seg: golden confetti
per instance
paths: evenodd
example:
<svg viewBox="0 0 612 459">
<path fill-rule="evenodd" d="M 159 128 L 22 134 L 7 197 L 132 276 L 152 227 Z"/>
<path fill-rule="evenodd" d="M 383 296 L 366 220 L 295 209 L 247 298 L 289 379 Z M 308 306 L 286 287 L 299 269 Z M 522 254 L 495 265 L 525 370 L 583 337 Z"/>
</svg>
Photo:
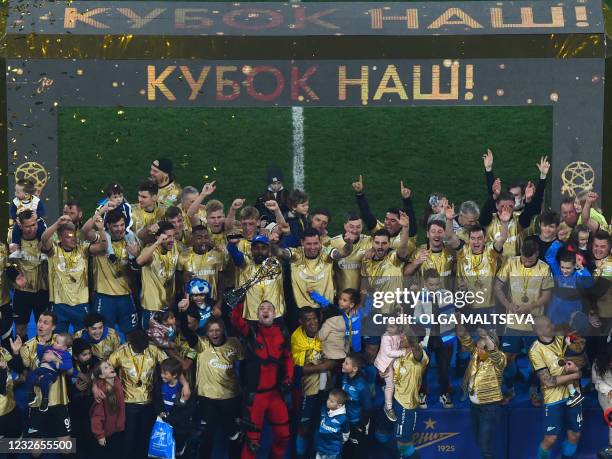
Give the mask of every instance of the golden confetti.
<svg viewBox="0 0 612 459">
<path fill-rule="evenodd" d="M 501 97 L 502 96 L 503 96 L 505 92 L 504 91 L 504 90 L 500 88 L 501 89 L 497 89 L 496 94 Z"/>
<path fill-rule="evenodd" d="M 549 96 L 551 101 L 556 102 L 558 101 L 559 97 L 558 93 L 553 92 L 553 93 L 549 94 L 551 95 Z"/>
<path fill-rule="evenodd" d="M 77 69 L 77 75 L 82 76 L 84 73 L 83 69 Z"/>
<path fill-rule="evenodd" d="M 114 88 L 118 87 L 118 82 L 112 82 L 112 87 L 116 87 Z"/>
<path fill-rule="evenodd" d="M 124 110 L 118 110 L 117 113 L 119 115 L 123 115 L 125 114 Z"/>
<path fill-rule="evenodd" d="M 80 121 L 82 123 L 86 123 L 86 118 L 81 118 Z"/>
<path fill-rule="evenodd" d="M 213 167 L 213 171 L 217 171 L 216 167 Z"/>
</svg>

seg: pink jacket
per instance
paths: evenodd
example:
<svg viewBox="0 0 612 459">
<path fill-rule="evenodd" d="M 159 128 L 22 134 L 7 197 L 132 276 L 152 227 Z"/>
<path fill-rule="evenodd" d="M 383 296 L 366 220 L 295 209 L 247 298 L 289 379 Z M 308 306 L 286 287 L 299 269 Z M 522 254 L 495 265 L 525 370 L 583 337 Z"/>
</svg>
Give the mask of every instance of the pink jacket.
<svg viewBox="0 0 612 459">
<path fill-rule="evenodd" d="M 400 349 L 401 335 L 388 335 L 386 332 L 381 339 L 381 345 L 374 363 L 375 366 L 379 371 L 384 373 L 390 365 L 394 362 L 395 358 L 406 356 L 406 349 Z"/>
</svg>

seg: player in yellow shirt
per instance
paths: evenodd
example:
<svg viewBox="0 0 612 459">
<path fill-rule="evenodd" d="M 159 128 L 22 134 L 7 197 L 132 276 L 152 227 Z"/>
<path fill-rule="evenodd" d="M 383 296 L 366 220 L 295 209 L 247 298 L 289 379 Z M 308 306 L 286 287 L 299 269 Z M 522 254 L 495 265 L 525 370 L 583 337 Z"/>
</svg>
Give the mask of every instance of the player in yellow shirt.
<svg viewBox="0 0 612 459">
<path fill-rule="evenodd" d="M 275 318 L 282 317 L 285 311 L 285 304 L 283 288 L 283 277 L 281 272 L 273 278 L 260 281 L 253 285 L 248 289 L 244 299 L 243 318 L 250 321 L 257 321 L 257 312 L 260 304 L 265 301 L 269 301 L 276 305 L 275 310 Z M 251 242 L 249 252 L 244 252 L 238 249 L 238 239 L 230 239 L 227 245 L 228 252 L 238 270 L 238 280 L 237 284 L 241 285 L 254 276 L 260 268 L 263 262 L 271 256 L 270 240 L 266 236 L 258 235 Z"/>
<path fill-rule="evenodd" d="M 362 175 L 360 175 L 357 181 L 352 183 L 361 216 L 367 228 L 372 234 L 381 229 L 385 229 L 390 233 L 391 248 L 397 249 L 400 243 L 402 227 L 400 223 L 400 209 L 395 207 L 388 208 L 383 222 L 378 221 L 371 212 L 369 205 L 364 193 L 364 184 Z M 403 205 L 403 210 L 409 218 L 410 224 L 409 257 L 416 248 L 416 236 L 418 228 L 417 221 L 411 198 L 412 191 L 400 181 L 400 193 Z"/>
<path fill-rule="evenodd" d="M 540 178 L 537 187 L 529 181 L 525 189 L 525 205 L 520 214 L 514 214 L 508 225 L 509 235 L 504 246 L 503 254 L 504 260 L 519 254 L 525 231 L 532 225 L 532 219 L 540 213 L 546 184 L 546 179 L 550 166 L 547 157 L 542 157 L 537 165 L 540 173 Z M 501 223 L 499 218 L 503 210 L 513 212 L 515 207 L 515 197 L 507 191 L 503 191 L 501 181 L 497 178 L 491 187 L 492 195 L 486 202 L 479 218 L 479 223 L 487 229 L 487 242 L 492 242 L 499 236 Z"/>
<path fill-rule="evenodd" d="M 32 312 L 34 312 L 34 320 L 37 321 L 40 313 L 49 307 L 48 277 L 47 256 L 41 252 L 39 243 L 42 233 L 39 232 L 36 214 L 29 210 L 25 210 L 18 215 L 17 219 L 22 231 L 21 246 L 21 256 L 15 259 L 11 258 L 20 274 L 17 282 L 21 284 L 22 277 L 24 283 L 15 287 L 13 299 L 13 305 L 16 333 L 24 339 L 26 335 L 27 327 Z M 3 298 L 1 304 L 5 303 Z"/>
<path fill-rule="evenodd" d="M 22 370 L 21 359 L 13 357 L 11 353 L 3 347 L 0 347 L 0 431 L 4 437 L 13 438 L 19 438 L 22 433 L 22 420 L 21 411 L 17 407 L 14 395 L 14 387 L 12 372 L 20 373 Z"/>
<path fill-rule="evenodd" d="M 165 213 L 165 207 L 160 205 L 157 201 L 158 189 L 157 185 L 153 181 L 147 180 L 139 185 L 138 192 L 138 204 L 132 205 L 132 224 L 131 229 L 139 238 L 142 242 L 152 242 L 154 235 L 157 231 L 159 222 L 163 220 Z"/>
<path fill-rule="evenodd" d="M 531 346 L 528 355 L 535 372 L 539 378 L 543 393 L 545 406 L 543 424 L 543 438 L 537 454 L 538 459 L 546 459 L 551 457 L 550 450 L 565 427 L 567 434 L 567 440 L 563 442 L 562 449 L 563 458 L 571 458 L 575 456 L 582 426 L 582 403 L 570 406 L 566 403 L 569 395 L 568 384 L 579 382 L 581 374 L 573 361 L 565 358 L 566 344 L 564 336 L 555 336 L 554 326 L 548 317 L 541 316 L 536 319 L 534 329 L 537 334 L 537 341 Z"/>
<path fill-rule="evenodd" d="M 493 293 L 495 276 L 500 265 L 500 256 L 506 239 L 508 235 L 508 223 L 512 217 L 512 213 L 507 210 L 502 211 L 500 218 L 502 223 L 499 237 L 491 244 L 485 243 L 485 231 L 483 227 L 477 224 L 467 229 L 468 241 L 464 242 L 453 230 L 453 219 L 454 210 L 452 206 L 447 209 L 446 216 L 446 230 L 447 244 L 453 249 L 457 250 L 457 261 L 456 265 L 457 277 L 457 289 L 465 291 L 470 291 L 474 293 L 481 292 L 482 300 L 472 302 L 469 309 L 471 313 L 477 314 L 484 319 L 495 311 L 495 298 Z"/>
<path fill-rule="evenodd" d="M 445 243 L 444 239 L 446 231 L 446 222 L 438 219 L 430 219 L 427 228 L 427 238 L 428 242 L 420 247 L 418 251 L 413 254 L 410 261 L 406 266 L 404 273 L 407 277 L 417 275 L 421 282 L 423 273 L 429 269 L 434 269 L 439 274 L 443 289 L 453 290 L 453 279 L 452 275 L 455 270 L 456 252 L 450 245 Z"/>
<path fill-rule="evenodd" d="M 347 288 L 360 289 L 361 281 L 361 271 L 362 261 L 367 251 L 372 245 L 372 237 L 367 235 L 362 234 L 363 224 L 360 216 L 356 214 L 349 214 L 344 224 L 344 228 L 345 234 L 350 234 L 355 241 L 351 252 L 348 256 L 337 261 L 334 266 L 334 271 L 336 290 L 336 294 L 338 295 Z M 346 242 L 344 239 L 344 233 L 331 239 L 329 245 L 334 248 L 341 249 Z"/>
<path fill-rule="evenodd" d="M 224 323 L 221 318 L 211 317 L 205 325 L 205 337 L 199 337 L 196 348 L 197 354 L 197 367 L 196 384 L 199 404 L 205 428 L 200 446 L 200 458 L 207 459 L 211 458 L 215 435 L 218 429 L 222 429 L 223 433 L 229 440 L 228 453 L 230 458 L 239 458 L 241 446 L 239 431 L 235 419 L 241 417 L 242 407 L 241 386 L 237 371 L 237 363 L 243 361 L 245 357 L 243 346 L 237 338 L 226 336 Z"/>
<path fill-rule="evenodd" d="M 92 353 L 101 360 L 106 360 L 114 351 L 120 347 L 120 339 L 117 333 L 114 329 L 108 327 L 105 322 L 103 316 L 98 313 L 93 312 L 88 314 L 84 319 L 85 328 L 74 333 L 74 339 L 81 338 L 92 347 Z"/>
<path fill-rule="evenodd" d="M 30 408 L 26 427 L 30 437 L 36 438 L 43 437 L 57 438 L 59 440 L 68 440 L 71 433 L 71 421 L 68 408 L 68 387 L 65 373 L 60 372 L 55 382 L 51 384 L 49 391 L 49 405 L 47 411 L 40 411 L 38 406 L 42 397 L 37 397 L 37 403 Z M 44 311 L 39 317 L 37 324 L 37 336 L 22 344 L 20 336 L 10 345 L 14 356 L 19 355 L 26 369 L 33 370 L 39 367 L 38 348 L 51 345 L 55 342 L 56 315 L 49 311 Z"/>
<path fill-rule="evenodd" d="M 345 234 L 346 243 L 342 249 L 337 249 L 330 247 L 322 247 L 319 231 L 308 227 L 303 233 L 301 247 L 297 248 L 281 249 L 274 243 L 272 247 L 272 253 L 282 259 L 291 262 L 291 283 L 296 305 L 299 308 L 309 305 L 315 307 L 319 307 L 310 296 L 310 291 L 315 291 L 330 301 L 334 299 L 335 291 L 333 280 L 333 262 L 345 257 L 351 253 L 353 244 L 352 235 Z"/>
<path fill-rule="evenodd" d="M 331 239 L 328 233 L 328 227 L 331 217 L 330 213 L 327 209 L 317 208 L 312 211 L 310 218 L 310 227 L 317 230 L 321 237 L 321 244 L 325 247 L 330 245 Z M 281 225 L 283 223 L 278 223 Z"/>
<path fill-rule="evenodd" d="M 180 254 L 184 252 L 188 249 L 190 243 L 191 233 L 187 228 L 180 208 L 173 206 L 166 209 L 164 219 L 174 227 L 175 231 L 175 242 L 178 246 Z"/>
<path fill-rule="evenodd" d="M 194 187 L 190 186 L 184 187 L 180 195 L 180 204 L 178 204 L 184 219 L 185 228 L 190 231 L 193 226 L 200 225 L 206 225 L 206 209 L 202 202 L 205 198 L 215 190 L 214 183 L 212 181 L 212 189 L 211 184 L 207 183 L 204 186 L 201 193 Z"/>
<path fill-rule="evenodd" d="M 143 330 L 137 329 L 127 335 L 127 342 L 110 355 L 107 363 L 117 370 L 125 393 L 125 429 L 124 433 L 125 457 L 136 458 L 146 458 L 148 444 L 154 420 L 154 411 L 152 401 L 152 394 L 155 370 L 157 365 L 162 363 L 167 357 L 165 353 L 149 342 L 146 334 Z M 93 390 L 94 400 L 99 401 L 105 397 L 104 392 L 94 385 Z M 187 401 L 190 396 L 189 384 L 183 386 L 182 398 Z"/>
<path fill-rule="evenodd" d="M 298 457 L 303 457 L 307 452 L 312 429 L 313 421 L 319 419 L 324 392 L 331 388 L 332 384 L 330 371 L 336 366 L 335 361 L 325 359 L 322 353 L 322 344 L 317 335 L 320 327 L 318 311 L 308 305 L 300 309 L 300 325 L 291 336 L 291 354 L 297 373 L 302 375 L 299 394 L 301 398 L 300 409 L 296 416 L 299 420 L 296 438 L 296 453 Z"/>
<path fill-rule="evenodd" d="M 160 205 L 167 207 L 173 206 L 177 201 L 182 187 L 174 181 L 173 164 L 171 160 L 164 158 L 154 160 L 151 164 L 150 173 L 151 180 L 155 182 L 158 188 L 157 200 Z"/>
<path fill-rule="evenodd" d="M 136 263 L 141 267 L 141 275 L 142 287 L 141 291 L 142 319 L 142 329 L 148 329 L 150 319 L 153 313 L 162 309 L 174 306 L 175 296 L 175 274 L 178 266 L 179 252 L 174 240 L 175 229 L 169 222 L 160 222 L 156 235 L 157 239 L 154 243 L 144 248 L 136 259 Z"/>
<path fill-rule="evenodd" d="M 183 273 L 182 283 L 187 284 L 191 279 L 196 278 L 204 280 L 208 282 L 211 288 L 210 297 L 215 300 L 215 307 L 221 307 L 223 286 L 220 283 L 220 274 L 226 267 L 228 263 L 228 254 L 212 244 L 210 235 L 205 227 L 201 225 L 197 225 L 192 228 L 190 247 L 184 252 L 180 254 L 177 270 Z"/>
<path fill-rule="evenodd" d="M 494 289 L 496 298 L 507 311 L 506 316 L 508 320 L 505 333 L 502 339 L 502 350 L 507 356 L 507 365 L 504 374 L 504 381 L 507 389 L 506 402 L 514 397 L 514 380 L 517 370 L 516 357 L 523 348 L 526 352 L 536 339 L 532 327 L 535 317 L 544 315 L 544 309 L 550 300 L 554 283 L 549 266 L 539 258 L 538 244 L 532 240 L 526 240 L 521 249 L 521 255 L 507 259 L 497 274 Z M 534 374 L 530 372 L 529 378 L 531 403 L 535 406 L 541 406 L 541 400 L 537 390 L 537 381 Z"/>
<path fill-rule="evenodd" d="M 67 216 L 63 215 L 41 235 L 41 249 L 48 257 L 50 292 L 50 299 L 54 302 L 53 311 L 57 317 L 56 332 L 67 332 L 70 324 L 77 330 L 83 328 L 83 318 L 88 312 L 89 304 L 88 261 L 90 255 L 106 254 L 107 242 L 106 235 L 104 231 L 102 218 L 98 215 L 94 218 L 94 227 L 97 233 L 95 242 L 91 243 L 78 241 L 74 225 Z M 52 242 L 51 238 L 57 231 L 59 242 Z"/>
<path fill-rule="evenodd" d="M 133 271 L 130 260 L 136 257 L 140 249 L 137 243 L 131 244 L 126 241 L 126 234 L 125 217 L 121 211 L 117 209 L 108 212 L 106 216 L 106 224 L 115 257 L 114 261 L 104 253 L 93 256 L 94 294 L 92 309 L 101 314 L 107 326 L 113 328 L 117 323 L 119 328 L 125 335 L 137 326 L 138 319 L 133 297 L 134 289 Z"/>
<path fill-rule="evenodd" d="M 408 215 L 401 211 L 399 222 L 402 228 L 400 235 L 400 243 L 396 250 L 391 247 L 391 234 L 385 229 L 377 230 L 372 236 L 373 255 L 362 261 L 361 274 L 361 304 L 366 305 L 366 296 L 372 298 L 374 294 L 382 294 L 382 292 L 394 292 L 403 289 L 403 275 L 404 265 L 408 258 L 410 241 L 409 230 L 410 224 Z M 386 302 L 379 312 L 387 314 L 393 311 L 399 305 Z"/>
<path fill-rule="evenodd" d="M 409 337 L 405 356 L 394 359 L 393 367 L 395 388 L 393 402 L 393 409 L 397 415 L 397 421 L 395 425 L 395 437 L 399 454 L 402 459 L 418 457 L 414 445 L 413 436 L 417 422 L 417 409 L 419 405 L 419 390 L 423 376 L 429 362 L 428 357 L 415 337 Z"/>
<path fill-rule="evenodd" d="M 605 231 L 599 230 L 591 236 L 591 253 L 595 268 L 593 271 L 593 276 L 595 280 L 595 285 L 588 291 L 595 297 L 596 301 L 594 302 L 589 315 L 589 320 L 598 338 L 591 338 L 605 345 L 605 337 L 607 337 L 612 329 L 612 255 L 611 251 L 612 245 L 612 237 Z"/>
</svg>

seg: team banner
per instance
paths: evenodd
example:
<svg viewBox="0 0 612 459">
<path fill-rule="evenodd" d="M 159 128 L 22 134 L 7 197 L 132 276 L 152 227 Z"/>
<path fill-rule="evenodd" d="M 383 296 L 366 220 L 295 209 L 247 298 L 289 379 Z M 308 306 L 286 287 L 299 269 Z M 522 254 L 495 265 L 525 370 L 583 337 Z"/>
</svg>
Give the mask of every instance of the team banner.
<svg viewBox="0 0 612 459">
<path fill-rule="evenodd" d="M 351 3 L 241 3 L 141 2 L 47 2 L 42 5 L 19 1 L 19 8 L 11 8 L 8 20 L 8 33 L 13 34 L 69 34 L 194 35 L 297 36 L 344 35 L 352 36 L 371 35 L 459 35 L 601 33 L 603 29 L 601 3 L 595 0 L 573 1 L 460 2 L 371 3 L 367 2 Z"/>
</svg>

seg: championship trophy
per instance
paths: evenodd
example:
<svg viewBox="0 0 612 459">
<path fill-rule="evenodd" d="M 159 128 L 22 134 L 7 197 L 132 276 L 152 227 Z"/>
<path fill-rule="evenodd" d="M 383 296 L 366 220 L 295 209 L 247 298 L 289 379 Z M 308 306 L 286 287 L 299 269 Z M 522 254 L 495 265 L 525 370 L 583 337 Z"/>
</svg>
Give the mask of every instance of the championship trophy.
<svg viewBox="0 0 612 459">
<path fill-rule="evenodd" d="M 272 279 L 281 273 L 281 265 L 277 258 L 270 257 L 263 262 L 255 274 L 239 287 L 228 292 L 224 295 L 224 299 L 227 305 L 233 309 L 240 301 L 244 296 L 249 288 L 259 282 L 268 279 Z"/>
</svg>

